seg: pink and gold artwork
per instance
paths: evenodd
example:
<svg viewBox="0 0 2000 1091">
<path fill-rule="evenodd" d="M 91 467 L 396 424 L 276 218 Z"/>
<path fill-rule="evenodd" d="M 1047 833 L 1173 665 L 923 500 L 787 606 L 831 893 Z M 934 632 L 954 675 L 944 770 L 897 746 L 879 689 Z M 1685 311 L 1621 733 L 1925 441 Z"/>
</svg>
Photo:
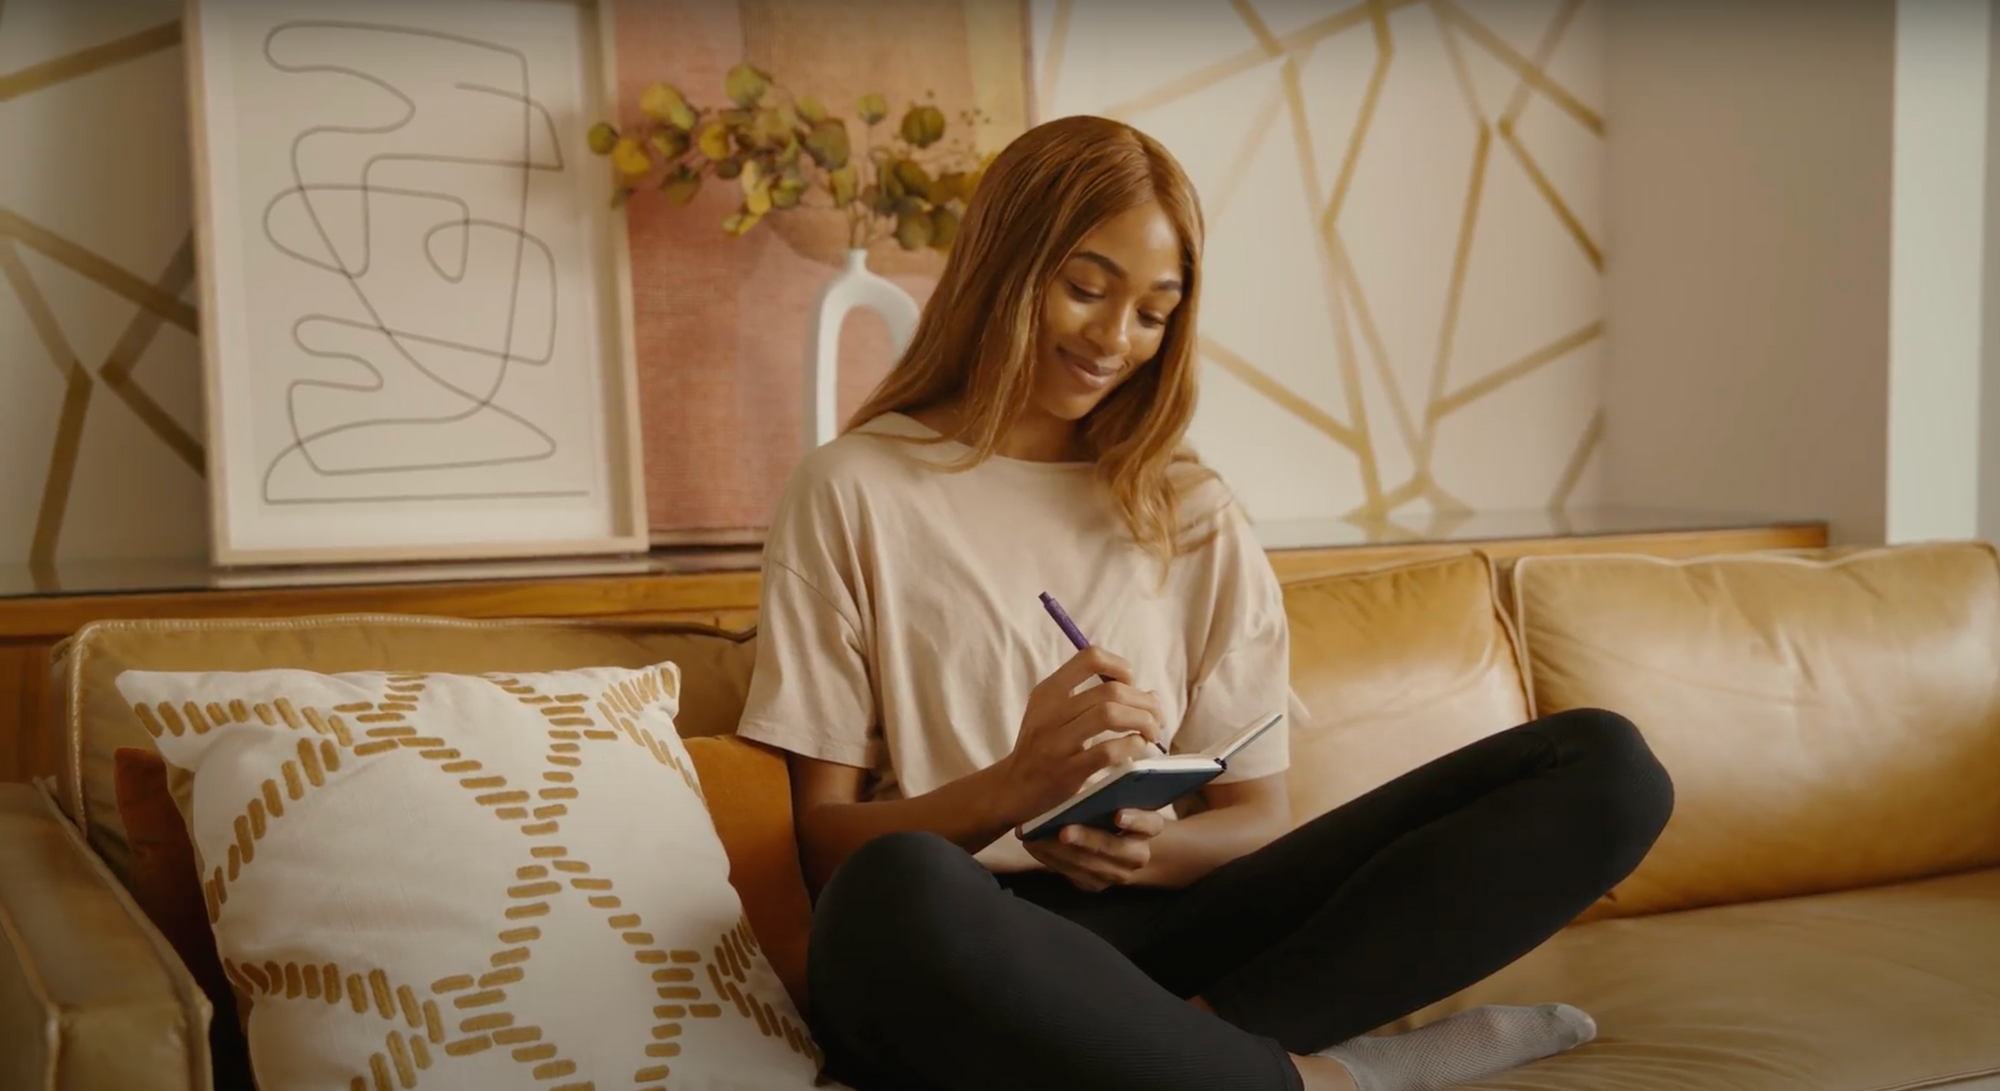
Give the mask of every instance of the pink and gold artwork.
<svg viewBox="0 0 2000 1091">
<path fill-rule="evenodd" d="M 786 478 L 802 453 L 803 367 L 808 311 L 821 286 L 841 267 L 848 226 L 838 211 L 797 209 L 768 217 L 739 238 L 721 226 L 742 200 L 732 186 L 709 185 L 682 207 L 655 193 L 638 193 L 627 203 L 648 516 L 652 540 L 661 545 L 756 543 Z M 952 119 L 973 111 L 980 118 L 970 138 L 979 152 L 996 151 L 1024 128 L 1029 114 L 1023 0 L 630 0 L 615 6 L 619 123 L 637 121 L 640 95 L 652 83 L 667 81 L 700 102 L 722 101 L 725 74 L 740 61 L 756 65 L 796 94 L 813 96 L 859 131 L 854 105 L 863 95 L 882 94 L 890 110 L 880 129 L 892 129 L 910 105 L 930 101 Z M 844 420 L 893 364 L 887 330 L 875 315 L 857 311 L 841 338 L 839 405 Z M 943 263 L 943 252 L 927 248 L 907 252 L 892 239 L 871 246 L 868 265 L 925 303 Z"/>
</svg>

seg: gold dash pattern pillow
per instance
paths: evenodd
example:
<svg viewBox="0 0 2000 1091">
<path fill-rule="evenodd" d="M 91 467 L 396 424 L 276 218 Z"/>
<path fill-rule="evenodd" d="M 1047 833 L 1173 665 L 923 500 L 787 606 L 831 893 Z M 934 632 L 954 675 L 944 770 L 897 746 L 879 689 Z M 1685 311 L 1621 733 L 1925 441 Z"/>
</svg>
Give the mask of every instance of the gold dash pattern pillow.
<svg viewBox="0 0 2000 1091">
<path fill-rule="evenodd" d="M 672 663 L 645 670 L 603 669 L 508 675 L 264 671 L 225 673 L 125 672 L 116 683 L 170 766 L 176 802 L 187 819 L 223 967 L 238 995 L 260 1091 L 570 1091 L 812 1088 L 818 1052 L 746 921 L 692 763 L 675 730 L 681 675 Z"/>
</svg>

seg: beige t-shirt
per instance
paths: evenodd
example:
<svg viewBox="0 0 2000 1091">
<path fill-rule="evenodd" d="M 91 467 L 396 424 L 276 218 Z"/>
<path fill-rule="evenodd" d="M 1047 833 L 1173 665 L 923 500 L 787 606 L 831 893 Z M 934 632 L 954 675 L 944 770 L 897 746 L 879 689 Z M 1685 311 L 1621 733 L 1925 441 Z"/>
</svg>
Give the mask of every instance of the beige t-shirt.
<svg viewBox="0 0 2000 1091">
<path fill-rule="evenodd" d="M 936 433 L 903 414 L 888 414 L 807 454 L 786 485 L 765 544 L 756 666 L 739 734 L 813 758 L 870 769 L 869 799 L 917 796 L 984 768 L 1010 754 L 1031 689 L 1076 652 L 1038 600 L 1045 590 L 1061 603 L 1088 639 L 1132 663 L 1138 686 L 1160 693 L 1170 753 L 1202 751 L 1267 712 L 1297 710 L 1288 681 L 1288 633 L 1280 591 L 1267 557 L 1219 481 L 1199 484 L 1184 501 L 1184 515 L 1222 510 L 1218 534 L 1199 550 L 1175 559 L 1163 585 L 1157 561 L 1134 542 L 1091 465 L 1030 462 L 995 456 L 962 473 L 939 469 L 968 452 L 956 442 L 922 446 L 887 436 L 935 438 Z M 1224 782 L 1280 773 L 1288 764 L 1287 730 L 1267 733 L 1232 758 Z M 979 855 L 997 872 L 1040 867 L 1010 834 Z"/>
</svg>

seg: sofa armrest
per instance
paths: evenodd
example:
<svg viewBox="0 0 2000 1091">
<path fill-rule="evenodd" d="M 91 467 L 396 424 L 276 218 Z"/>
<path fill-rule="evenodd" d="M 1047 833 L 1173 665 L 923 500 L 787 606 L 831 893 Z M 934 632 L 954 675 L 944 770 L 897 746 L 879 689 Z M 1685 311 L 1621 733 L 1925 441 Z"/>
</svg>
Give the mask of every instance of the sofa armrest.
<svg viewBox="0 0 2000 1091">
<path fill-rule="evenodd" d="M 207 1091 L 212 1086 L 207 1039 L 210 1005 L 170 947 L 43 791 L 29 784 L 0 783 L 0 1087 L 76 1091 L 116 1088 L 138 1091 Z"/>
</svg>

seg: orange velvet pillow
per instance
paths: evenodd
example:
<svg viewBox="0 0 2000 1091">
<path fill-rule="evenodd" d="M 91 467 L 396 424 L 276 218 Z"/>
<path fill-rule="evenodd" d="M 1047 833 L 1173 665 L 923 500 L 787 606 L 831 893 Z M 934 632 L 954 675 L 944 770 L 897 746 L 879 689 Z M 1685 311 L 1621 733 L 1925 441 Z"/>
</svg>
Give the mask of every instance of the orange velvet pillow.
<svg viewBox="0 0 2000 1091">
<path fill-rule="evenodd" d="M 245 1037 L 235 1010 L 234 994 L 222 969 L 208 918 L 191 840 L 169 790 L 166 765 L 158 752 L 137 748 L 118 748 L 114 753 L 114 789 L 120 819 L 126 830 L 131 853 L 128 893 L 168 941 L 210 1001 L 214 1011 L 209 1034 L 215 1089 L 222 1091 L 253 1088 Z"/>
<path fill-rule="evenodd" d="M 745 914 L 775 972 L 801 1012 L 807 1012 L 806 966 L 812 911 L 798 852 L 787 765 L 777 752 L 732 736 L 683 738 L 694 764 L 710 814 L 730 861 L 730 880 L 744 904 Z"/>
<path fill-rule="evenodd" d="M 744 904 L 744 912 L 774 970 L 801 1011 L 806 1010 L 806 956 L 812 910 L 797 851 L 787 768 L 779 754 L 731 736 L 683 739 L 694 762 L 710 814 L 730 861 L 730 880 Z M 229 1030 L 239 1056 L 244 1048 L 228 982 L 221 969 L 188 832 L 169 791 L 166 765 L 157 751 L 121 747 L 114 753 L 114 781 L 119 811 L 132 851 L 130 885 L 133 898 L 169 941 L 216 1007 L 215 1026 Z"/>
</svg>

